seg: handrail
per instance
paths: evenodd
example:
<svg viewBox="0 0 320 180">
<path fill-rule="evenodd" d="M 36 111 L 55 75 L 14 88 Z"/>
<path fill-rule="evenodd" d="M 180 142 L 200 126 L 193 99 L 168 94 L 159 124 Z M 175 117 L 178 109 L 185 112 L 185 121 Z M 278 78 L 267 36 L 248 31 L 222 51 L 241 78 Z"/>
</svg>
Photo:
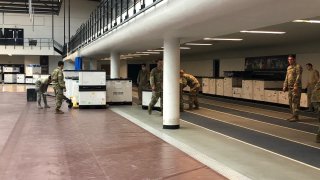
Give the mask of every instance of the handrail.
<svg viewBox="0 0 320 180">
<path fill-rule="evenodd" d="M 63 51 L 63 47 L 64 49 L 63 45 L 62 45 L 56 41 L 54 39 L 53 42 L 53 46 L 56 47 L 61 51 Z"/>
<path fill-rule="evenodd" d="M 88 45 L 102 36 L 121 26 L 137 16 L 142 13 L 164 0 L 102 0 L 99 5 L 90 15 L 89 19 L 78 28 L 75 35 L 71 37 L 71 39 L 68 44 L 69 48 L 68 49 L 68 53 L 73 53 L 78 49 L 84 47 Z"/>
<path fill-rule="evenodd" d="M 24 48 L 25 47 L 31 47 L 31 48 L 35 47 L 39 47 L 40 49 L 43 47 L 48 47 L 50 48 L 54 46 L 53 44 L 53 40 L 50 38 L 0 38 L 0 47 L 3 46 L 6 48 L 8 47 L 6 46 L 12 46 L 14 47 L 19 46 Z"/>
</svg>

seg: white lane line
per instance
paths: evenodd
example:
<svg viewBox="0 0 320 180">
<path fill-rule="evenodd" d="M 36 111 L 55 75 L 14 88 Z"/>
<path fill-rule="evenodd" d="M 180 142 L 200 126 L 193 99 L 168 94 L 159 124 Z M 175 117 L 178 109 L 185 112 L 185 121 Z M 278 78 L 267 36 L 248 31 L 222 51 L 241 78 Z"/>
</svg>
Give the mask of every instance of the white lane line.
<svg viewBox="0 0 320 180">
<path fill-rule="evenodd" d="M 227 108 L 240 111 L 254 114 L 259 115 L 261 115 L 273 118 L 284 120 L 286 121 L 286 119 L 284 118 L 277 117 L 269 115 L 256 113 L 252 111 L 248 111 L 236 108 L 229 107 L 225 107 Z M 302 123 L 301 121 L 297 123 L 304 124 L 314 126 L 318 127 L 317 126 L 317 125 L 312 124 L 303 122 Z M 271 112 L 281 113 L 283 112 L 279 112 L 270 110 L 265 110 Z M 201 104 L 211 105 L 216 106 L 216 105 L 206 103 L 202 103 L 201 101 Z M 311 117 L 301 116 L 304 118 L 309 118 Z M 282 113 L 285 114 L 290 114 L 288 113 Z M 250 107 L 253 109 L 256 109 L 254 108 Z M 313 119 L 312 117 L 311 119 Z"/>
<path fill-rule="evenodd" d="M 285 138 L 278 136 L 265 132 L 264 132 L 257 130 L 253 129 L 243 126 L 235 124 L 228 122 L 225 121 L 221 119 L 215 118 L 200 114 L 193 112 L 187 111 L 190 113 L 198 115 L 204 117 L 214 120 L 215 120 L 229 124 L 235 126 L 250 130 L 264 134 L 265 134 L 275 137 L 289 141 L 294 142 L 300 144 L 318 149 L 320 149 L 320 147 L 318 147 L 306 144 L 296 141 Z"/>
<path fill-rule="evenodd" d="M 246 119 L 248 120 L 257 122 L 266 124 L 279 127 L 292 130 L 295 131 L 301 132 L 313 135 L 316 135 L 316 133 L 312 133 L 305 131 L 292 128 L 284 126 L 271 123 L 261 121 L 254 119 L 241 116 L 232 114 L 230 113 L 223 112 L 216 110 L 206 108 L 202 107 L 200 108 L 215 112 L 228 115 L 240 118 Z M 192 111 L 187 111 L 190 112 Z"/>
<path fill-rule="evenodd" d="M 198 125 L 184 120 L 183 119 L 179 119 L 182 121 L 186 123 L 191 124 L 195 126 L 199 127 L 212 132 L 228 138 L 229 139 L 231 139 L 242 143 L 253 147 L 270 153 L 290 160 L 298 163 L 312 168 L 318 170 L 320 170 L 320 168 L 318 168 L 316 167 L 305 163 L 291 158 L 274 152 L 263 148 L 246 142 L 235 138 L 212 130 Z"/>
<path fill-rule="evenodd" d="M 165 132 L 155 128 L 148 124 L 142 121 L 126 112 L 124 112 L 120 109 L 112 108 L 111 110 L 116 113 L 127 119 L 133 123 L 137 125 L 161 139 L 175 147 L 184 152 L 193 158 L 206 165 L 223 176 L 229 179 L 234 180 L 250 180 L 250 178 L 249 178 L 235 170 L 232 169 L 228 167 L 221 162 L 220 162 L 191 146 L 186 143 L 184 143 L 180 141 L 174 137 L 169 134 L 165 133 Z"/>
</svg>

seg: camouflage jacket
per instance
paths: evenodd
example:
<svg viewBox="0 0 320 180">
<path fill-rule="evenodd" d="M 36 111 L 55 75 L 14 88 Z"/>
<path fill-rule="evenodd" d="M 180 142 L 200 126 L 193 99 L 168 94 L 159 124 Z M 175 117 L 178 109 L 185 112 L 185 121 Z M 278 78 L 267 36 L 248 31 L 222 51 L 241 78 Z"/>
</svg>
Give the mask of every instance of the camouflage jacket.
<svg viewBox="0 0 320 180">
<path fill-rule="evenodd" d="M 65 88 L 65 84 L 63 72 L 61 68 L 59 67 L 57 67 L 53 72 L 51 76 L 52 80 L 52 85 L 53 83 L 54 87 L 63 88 Z"/>
<path fill-rule="evenodd" d="M 311 102 L 320 102 L 320 83 L 319 80 L 316 84 L 312 93 L 311 100 Z"/>
<path fill-rule="evenodd" d="M 139 86 L 143 86 L 148 85 L 149 80 L 150 76 L 150 72 L 149 74 L 148 70 L 140 70 L 137 78 L 137 83 Z"/>
<path fill-rule="evenodd" d="M 40 90 L 38 91 L 43 93 L 47 92 L 47 90 L 49 83 L 48 84 L 49 79 L 48 78 L 44 78 L 44 79 L 39 78 L 35 83 L 35 87 Z"/>
<path fill-rule="evenodd" d="M 301 88 L 302 86 L 301 77 L 302 79 L 302 71 L 303 71 L 302 67 L 298 64 L 296 64 L 288 66 L 286 76 L 285 81 L 283 85 L 284 89 L 285 88 L 293 89 L 294 87 Z"/>
<path fill-rule="evenodd" d="M 184 87 L 185 86 L 189 86 L 191 88 L 200 87 L 200 84 L 198 80 L 193 76 L 189 74 L 184 73 L 184 74 L 181 79 L 182 79 L 181 81 Z"/>
<path fill-rule="evenodd" d="M 312 87 L 312 89 L 319 80 L 319 72 L 317 70 L 313 69 L 312 70 L 308 72 L 308 78 L 307 87 Z"/>
<path fill-rule="evenodd" d="M 155 86 L 155 91 L 162 91 L 163 89 L 163 70 L 161 70 L 156 67 L 157 68 L 153 68 L 150 74 L 150 83 L 151 87 L 154 86 Z"/>
</svg>

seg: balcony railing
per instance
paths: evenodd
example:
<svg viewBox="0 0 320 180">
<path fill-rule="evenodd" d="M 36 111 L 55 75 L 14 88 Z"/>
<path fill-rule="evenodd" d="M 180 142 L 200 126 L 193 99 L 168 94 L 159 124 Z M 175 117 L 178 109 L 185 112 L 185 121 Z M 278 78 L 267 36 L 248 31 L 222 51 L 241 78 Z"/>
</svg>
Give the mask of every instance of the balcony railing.
<svg viewBox="0 0 320 180">
<path fill-rule="evenodd" d="M 70 41 L 68 44 L 68 52 L 71 53 L 82 47 L 86 46 L 100 37 L 108 33 L 114 29 L 129 21 L 133 18 L 152 7 L 164 0 L 102 0 L 99 5 L 90 15 L 89 19 L 79 27 L 74 36 L 72 36 Z"/>
<path fill-rule="evenodd" d="M 6 48 L 9 47 L 23 47 L 23 48 L 27 47 L 34 48 L 38 47 L 39 48 L 48 47 L 49 49 L 54 47 L 53 42 L 51 38 L 0 38 L 0 47 L 3 46 Z"/>
</svg>

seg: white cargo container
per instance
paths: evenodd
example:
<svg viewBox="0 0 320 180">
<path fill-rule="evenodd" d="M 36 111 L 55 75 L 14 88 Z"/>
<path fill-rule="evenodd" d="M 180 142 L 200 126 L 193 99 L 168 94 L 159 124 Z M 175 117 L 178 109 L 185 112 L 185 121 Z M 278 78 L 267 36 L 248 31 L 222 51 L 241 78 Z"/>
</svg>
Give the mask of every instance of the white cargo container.
<svg viewBox="0 0 320 180">
<path fill-rule="evenodd" d="M 264 90 L 268 88 L 281 88 L 283 84 L 283 81 L 269 81 L 257 80 L 253 80 L 253 100 L 264 101 L 265 99 L 265 92 Z"/>
<path fill-rule="evenodd" d="M 247 99 L 252 100 L 253 98 L 253 80 L 242 80 L 242 92 L 241 96 L 243 99 Z"/>
</svg>

